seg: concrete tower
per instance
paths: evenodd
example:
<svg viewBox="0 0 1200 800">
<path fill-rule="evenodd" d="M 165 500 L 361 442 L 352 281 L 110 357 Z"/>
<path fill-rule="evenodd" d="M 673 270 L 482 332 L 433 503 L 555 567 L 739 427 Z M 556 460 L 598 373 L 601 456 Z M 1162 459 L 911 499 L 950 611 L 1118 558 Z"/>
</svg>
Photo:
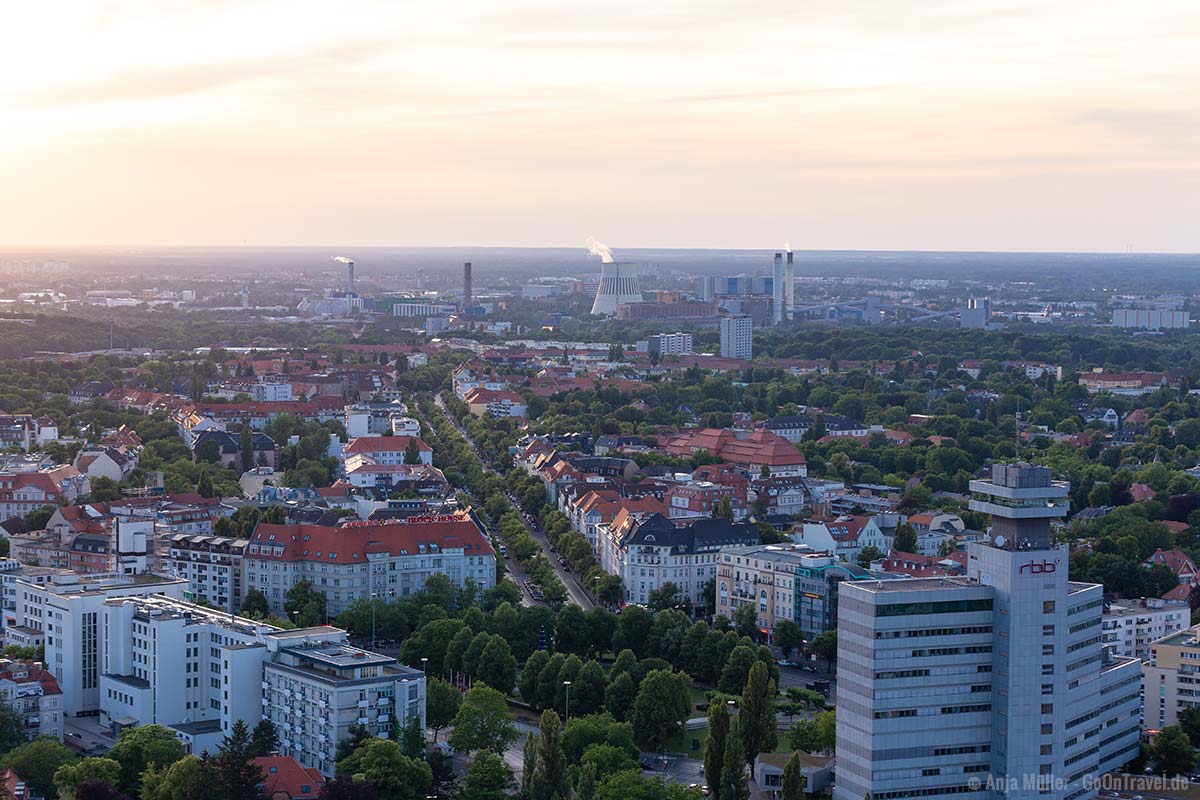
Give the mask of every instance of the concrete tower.
<svg viewBox="0 0 1200 800">
<path fill-rule="evenodd" d="M 472 306 L 472 266 L 471 262 L 464 262 L 463 269 L 463 307 L 464 311 Z"/>
</svg>

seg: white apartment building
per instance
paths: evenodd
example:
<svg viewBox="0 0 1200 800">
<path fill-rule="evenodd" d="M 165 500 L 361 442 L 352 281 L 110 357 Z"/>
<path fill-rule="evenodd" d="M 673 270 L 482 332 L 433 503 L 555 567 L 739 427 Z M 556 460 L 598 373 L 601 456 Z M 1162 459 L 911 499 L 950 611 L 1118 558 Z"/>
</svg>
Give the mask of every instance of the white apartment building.
<svg viewBox="0 0 1200 800">
<path fill-rule="evenodd" d="M 1101 644 L 1102 586 L 1068 581 L 1068 548 L 1051 543 L 1049 520 L 1065 512 L 1067 484 L 1050 482 L 1049 469 L 1024 465 L 995 465 L 992 480 L 971 481 L 972 509 L 992 512 L 991 541 L 968 545 L 968 571 L 965 577 L 849 582 L 840 586 L 836 800 L 890 800 L 948 795 L 975 800 L 998 798 L 1094 798 L 1098 792 L 1097 777 L 1138 756 L 1140 661 L 1115 656 Z"/>
<path fill-rule="evenodd" d="M 1142 665 L 1142 693 L 1143 697 L 1142 722 L 1146 729 L 1157 730 L 1178 723 L 1178 713 L 1200 704 L 1200 627 L 1191 627 L 1165 637 L 1152 643 L 1148 660 Z"/>
<path fill-rule="evenodd" d="M 45 644 L 45 665 L 56 677 L 64 695 L 64 713 L 73 716 L 97 711 L 100 706 L 99 676 L 101 669 L 100 651 L 104 640 L 101 631 L 104 603 L 113 598 L 159 595 L 180 599 L 187 586 L 186 581 L 154 575 L 83 575 L 68 573 L 54 575 L 45 583 L 22 580 L 16 582 L 16 608 L 13 613 L 16 624 L 9 627 L 7 640 L 11 643 L 29 646 Z"/>
<path fill-rule="evenodd" d="M 720 357 L 729 358 L 748 359 L 752 358 L 752 318 L 745 315 L 738 315 L 720 318 Z"/>
<path fill-rule="evenodd" d="M 692 334 L 684 332 L 654 334 L 646 339 L 636 343 L 636 351 L 661 355 L 685 355 L 693 353 L 693 338 Z"/>
<path fill-rule="evenodd" d="M 231 613 L 239 608 L 245 593 L 245 572 L 244 555 L 250 540 L 200 534 L 179 533 L 170 537 L 168 551 L 162 559 L 162 570 L 167 574 L 188 581 L 186 597 L 191 600 L 200 600 Z"/>
<path fill-rule="evenodd" d="M 1116 655 L 1145 660 L 1149 657 L 1151 643 L 1190 626 L 1190 606 L 1184 601 L 1169 601 L 1158 598 L 1143 598 L 1135 600 L 1118 599 L 1106 604 L 1102 619 L 1102 642 L 1111 648 Z"/>
<path fill-rule="evenodd" d="M 489 540 L 468 511 L 379 522 L 353 522 L 337 528 L 314 525 L 257 525 L 246 550 L 246 589 L 262 590 L 274 612 L 282 613 L 287 590 L 304 579 L 326 595 L 328 614 L 336 615 L 360 599 L 405 597 L 421 590 L 429 576 L 438 573 L 446 575 L 454 586 L 462 586 L 470 579 L 481 592 L 495 585 L 495 556 Z"/>
<path fill-rule="evenodd" d="M 106 602 L 101 624 L 104 642 L 100 713 L 101 722 L 116 728 L 157 723 L 173 728 L 189 752 L 213 751 L 239 719 L 251 727 L 260 719 L 271 719 L 280 738 L 280 754 L 292 756 L 305 765 L 331 775 L 337 744 L 353 724 L 363 724 L 372 735 L 388 736 L 394 717 L 402 725 L 413 715 L 424 721 L 424 674 L 399 665 L 394 659 L 348 646 L 345 631 L 326 626 L 287 630 L 164 597 L 117 598 Z"/>
<path fill-rule="evenodd" d="M 15 631 L 15 635 L 20 641 L 10 641 L 8 637 L 9 628 L 18 627 L 17 616 L 18 589 L 17 582 L 24 581 L 37 585 L 48 583 L 54 575 L 72 575 L 70 570 L 60 568 L 36 566 L 28 566 L 13 558 L 0 558 L 0 606 L 3 610 L 0 629 L 3 635 L 3 643 L 25 646 L 24 641 L 33 638 L 40 644 L 42 638 L 40 630 Z"/>
<path fill-rule="evenodd" d="M 650 594 L 669 582 L 674 583 L 685 600 L 694 604 L 703 603 L 703 587 L 707 581 L 715 577 L 723 548 L 758 544 L 761 538 L 752 522 L 732 523 L 723 519 L 701 519 L 677 523 L 656 512 L 642 520 L 625 516 L 619 524 L 597 526 L 598 561 L 604 570 L 621 578 L 628 602 L 646 604 Z"/>
</svg>

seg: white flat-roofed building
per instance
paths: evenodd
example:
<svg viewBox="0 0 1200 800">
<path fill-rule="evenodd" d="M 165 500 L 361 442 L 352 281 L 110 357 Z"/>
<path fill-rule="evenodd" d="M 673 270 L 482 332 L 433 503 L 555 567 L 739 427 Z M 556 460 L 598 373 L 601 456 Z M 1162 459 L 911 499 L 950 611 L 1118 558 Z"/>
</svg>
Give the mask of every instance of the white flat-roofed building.
<svg viewBox="0 0 1200 800">
<path fill-rule="evenodd" d="M 54 674 L 64 695 L 63 712 L 72 717 L 99 711 L 101 697 L 99 681 L 105 639 L 102 632 L 103 610 L 106 602 L 115 598 L 134 598 L 155 595 L 179 599 L 187 587 L 186 581 L 155 575 L 81 575 L 70 573 L 53 575 L 45 584 L 20 579 L 16 583 L 16 625 L 8 629 L 9 643 L 22 643 L 14 633 L 19 630 L 41 639 L 27 644 L 45 644 L 45 667 Z"/>
<path fill-rule="evenodd" d="M 1143 698 L 1142 721 L 1145 728 L 1153 731 L 1177 724 L 1180 712 L 1200 705 L 1200 627 L 1191 627 L 1162 638 L 1152 643 L 1148 660 L 1142 665 L 1142 692 Z"/>
<path fill-rule="evenodd" d="M 1102 642 L 1113 649 L 1113 654 L 1145 660 L 1149 657 L 1150 645 L 1157 640 L 1188 627 L 1190 620 L 1191 609 L 1186 601 L 1173 602 L 1157 598 L 1146 598 L 1131 600 L 1118 598 L 1106 604 L 1102 620 Z"/>
<path fill-rule="evenodd" d="M 251 728 L 261 719 L 271 719 L 280 738 L 280 754 L 292 756 L 305 765 L 331 775 L 337 745 L 353 725 L 363 724 L 371 735 L 385 737 L 392 733 L 393 714 L 401 726 L 414 715 L 424 723 L 425 703 L 424 674 L 398 664 L 395 659 L 347 645 L 345 631 L 327 626 L 288 630 L 165 597 L 118 598 L 105 602 L 101 623 L 104 644 L 99 721 L 116 729 L 155 723 L 171 727 L 190 753 L 213 752 L 239 719 Z"/>
</svg>

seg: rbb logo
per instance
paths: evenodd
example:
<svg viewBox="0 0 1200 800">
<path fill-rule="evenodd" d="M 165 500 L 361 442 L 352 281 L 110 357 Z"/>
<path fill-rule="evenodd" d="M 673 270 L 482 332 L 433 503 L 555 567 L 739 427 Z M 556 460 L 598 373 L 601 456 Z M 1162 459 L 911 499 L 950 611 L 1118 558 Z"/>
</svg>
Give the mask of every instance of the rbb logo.
<svg viewBox="0 0 1200 800">
<path fill-rule="evenodd" d="M 1050 574 L 1056 572 L 1057 566 L 1057 562 L 1043 561 L 1041 562 L 1032 562 L 1021 566 L 1019 571 L 1022 575 L 1027 572 L 1031 574 Z"/>
</svg>

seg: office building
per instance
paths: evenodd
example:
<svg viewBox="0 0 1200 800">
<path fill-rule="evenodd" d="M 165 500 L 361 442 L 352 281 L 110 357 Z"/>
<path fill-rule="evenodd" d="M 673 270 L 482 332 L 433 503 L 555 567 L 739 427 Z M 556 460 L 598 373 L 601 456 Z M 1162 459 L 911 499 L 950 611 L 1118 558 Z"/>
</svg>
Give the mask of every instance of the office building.
<svg viewBox="0 0 1200 800">
<path fill-rule="evenodd" d="M 991 315 L 991 304 L 989 298 L 982 298 L 970 297 L 960 311 L 960 328 L 984 329 L 988 327 Z"/>
<path fill-rule="evenodd" d="M 645 352 L 652 355 L 685 355 L 693 353 L 693 334 L 682 332 L 676 332 L 652 335 L 645 340 L 637 342 L 636 349 L 640 352 Z"/>
<path fill-rule="evenodd" d="M 288 630 L 165 597 L 115 598 L 105 602 L 100 626 L 105 644 L 100 682 L 100 722 L 115 729 L 156 723 L 172 728 L 190 753 L 213 752 L 239 719 L 251 727 L 265 717 L 272 721 L 280 738 L 279 754 L 331 775 L 337 746 L 353 725 L 363 725 L 371 736 L 387 736 L 414 715 L 424 723 L 425 685 L 423 672 L 398 665 L 395 659 L 348 646 L 345 631 L 326 626 Z"/>
<path fill-rule="evenodd" d="M 1172 310 L 1132 309 L 1114 309 L 1112 313 L 1113 325 L 1118 328 L 1131 329 L 1157 330 L 1168 329 L 1187 329 L 1190 325 L 1190 313 L 1186 311 Z"/>
<path fill-rule="evenodd" d="M 720 322 L 720 355 L 724 358 L 752 359 L 752 322 L 750 317 L 745 315 L 737 315 L 722 318 Z"/>
<path fill-rule="evenodd" d="M 966 576 L 847 582 L 840 587 L 836 800 L 887 800 L 951 795 L 964 798 L 1092 798 L 1099 792 L 1096 778 L 1138 756 L 1140 661 L 1113 655 L 1101 642 L 1102 586 L 1068 581 L 1068 547 L 1051 542 L 1050 521 L 1066 514 L 1068 485 L 1052 481 L 1047 468 L 1018 464 L 994 466 L 991 479 L 970 481 L 971 509 L 993 515 L 989 542 L 969 544 Z"/>
</svg>

